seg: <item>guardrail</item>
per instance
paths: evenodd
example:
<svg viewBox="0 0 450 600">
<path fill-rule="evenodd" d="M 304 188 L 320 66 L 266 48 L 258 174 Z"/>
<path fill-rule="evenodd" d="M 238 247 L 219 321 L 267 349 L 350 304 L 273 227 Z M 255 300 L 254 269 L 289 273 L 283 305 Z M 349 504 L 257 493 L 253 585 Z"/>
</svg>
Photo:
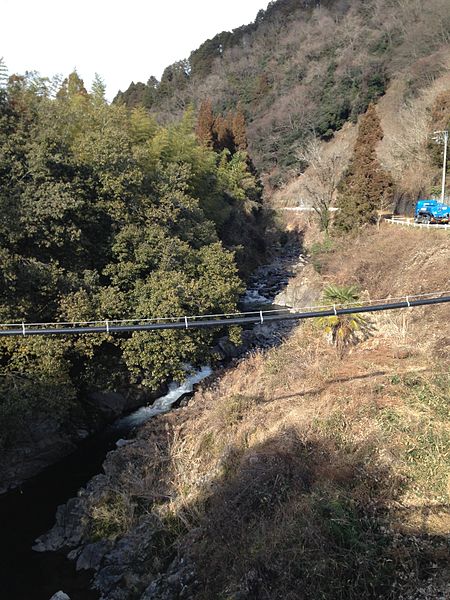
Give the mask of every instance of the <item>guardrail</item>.
<svg viewBox="0 0 450 600">
<path fill-rule="evenodd" d="M 432 224 L 430 223 L 426 224 L 416 223 L 413 218 L 405 217 L 390 217 L 385 219 L 385 221 L 392 224 L 415 227 L 419 228 L 434 229 L 450 229 L 450 224 Z"/>
<path fill-rule="evenodd" d="M 315 210 L 312 206 L 308 206 L 302 205 L 301 206 L 289 207 L 275 207 L 276 210 L 290 211 L 297 212 L 315 212 Z M 330 207 L 328 210 L 331 212 L 335 212 L 339 210 L 339 208 L 334 207 Z"/>
</svg>

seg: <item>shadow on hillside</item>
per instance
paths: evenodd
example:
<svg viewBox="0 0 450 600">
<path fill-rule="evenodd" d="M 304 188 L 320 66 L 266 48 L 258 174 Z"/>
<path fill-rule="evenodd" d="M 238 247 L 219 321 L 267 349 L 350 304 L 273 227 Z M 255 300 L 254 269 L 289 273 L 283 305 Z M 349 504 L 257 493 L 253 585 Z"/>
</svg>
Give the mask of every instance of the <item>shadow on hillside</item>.
<svg viewBox="0 0 450 600">
<path fill-rule="evenodd" d="M 290 278 L 294 277 L 303 251 L 304 234 L 302 230 L 295 229 L 288 231 L 281 231 L 277 230 L 276 235 L 272 233 L 272 239 L 270 243 L 271 250 L 268 255 L 268 262 L 258 267 L 250 276 L 248 282 L 248 289 L 253 290 L 265 298 L 269 303 L 273 303 L 277 294 L 286 288 Z"/>
<path fill-rule="evenodd" d="M 379 377 L 383 376 L 388 375 L 388 371 L 376 371 L 370 373 L 352 376 L 344 377 L 339 377 L 330 379 L 326 381 L 326 385 L 320 387 L 309 389 L 296 393 L 282 396 L 278 396 L 270 399 L 270 402 L 281 400 L 291 399 L 301 397 L 312 395 L 316 395 L 320 394 L 326 390 L 329 385 L 339 383 L 344 383 L 354 381 L 370 379 L 375 377 Z M 392 373 L 393 376 L 396 373 Z"/>
<path fill-rule="evenodd" d="M 249 451 L 236 446 L 230 447 L 222 464 L 221 476 L 208 485 L 207 499 L 204 505 L 188 507 L 180 519 L 204 513 L 197 526 L 181 544 L 180 556 L 194 567 L 195 582 L 183 583 L 184 594 L 172 587 L 172 598 L 194 597 L 200 600 L 223 598 L 234 600 L 350 600 L 400 597 L 396 586 L 401 573 L 408 573 L 406 586 L 415 584 L 430 575 L 439 559 L 433 549 L 444 545 L 444 538 L 426 536 L 423 548 L 419 538 L 398 535 L 394 537 L 389 535 L 386 525 L 389 521 L 389 507 L 397 497 L 403 481 L 392 470 L 376 461 L 375 449 L 368 447 L 340 448 L 331 437 L 309 441 L 302 440 L 294 429 L 287 430 Z M 441 552 L 442 566 L 449 555 Z"/>
</svg>

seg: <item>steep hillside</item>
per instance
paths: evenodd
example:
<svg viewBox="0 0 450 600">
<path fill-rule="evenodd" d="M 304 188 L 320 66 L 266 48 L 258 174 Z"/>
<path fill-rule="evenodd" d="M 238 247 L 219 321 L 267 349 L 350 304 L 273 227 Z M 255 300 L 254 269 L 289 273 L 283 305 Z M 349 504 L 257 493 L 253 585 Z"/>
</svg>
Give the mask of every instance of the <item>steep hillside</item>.
<svg viewBox="0 0 450 600">
<path fill-rule="evenodd" d="M 231 32 L 222 32 L 193 52 L 189 58 L 168 67 L 159 82 L 153 77 L 145 84 L 132 84 L 126 92 L 118 94 L 117 101 L 125 101 L 130 107 L 141 103 L 165 121 L 181 114 L 192 101 L 198 107 L 203 100 L 210 98 L 216 111 L 226 113 L 241 104 L 246 114 L 249 128 L 250 150 L 258 168 L 270 176 L 272 185 L 278 185 L 303 167 L 295 151 L 313 134 L 329 140 L 347 121 L 355 122 L 370 102 L 384 95 L 388 85 L 400 76 L 405 76 L 406 85 L 402 91 L 403 99 L 414 96 L 443 72 L 445 66 L 436 53 L 450 41 L 450 6 L 446 0 L 431 0 L 425 3 L 415 0 L 279 0 L 257 15 L 255 22 Z"/>
<path fill-rule="evenodd" d="M 78 547 L 73 554 L 80 568 L 95 568 L 95 584 L 108 600 L 139 598 L 143 600 L 167 600 L 175 598 L 218 599 L 358 600 L 363 599 L 444 600 L 450 593 L 449 552 L 448 548 L 450 441 L 448 396 L 450 389 L 447 323 L 450 316 L 449 305 L 371 316 L 372 336 L 340 359 L 315 323 L 299 326 L 287 342 L 265 354 L 253 354 L 199 392 L 187 407 L 148 423 L 135 440 L 107 457 L 105 473 L 89 484 L 88 489 L 59 512 L 57 526 L 41 543 L 40 548 Z M 364 295 L 375 298 L 445 287 L 450 256 L 447 232 L 400 231 L 395 236 L 387 226 L 319 256 L 322 281 L 359 285 Z"/>
<path fill-rule="evenodd" d="M 446 46 L 426 60 L 420 59 L 411 66 L 414 72 L 422 72 L 424 87 L 417 86 L 411 94 L 410 73 L 399 75 L 388 85 L 385 95 L 378 100 L 377 109 L 384 136 L 377 148 L 378 156 L 383 167 L 389 171 L 393 178 L 396 186 L 396 209 L 401 213 L 410 213 L 417 197 L 429 195 L 431 191 L 440 192 L 442 158 L 440 153 L 441 148 L 432 142 L 432 130 L 441 128 L 443 125 L 434 121 L 433 109 L 440 95 L 448 96 L 450 88 L 450 48 Z M 314 200 L 309 191 L 314 184 L 314 169 L 307 168 L 300 176 L 294 177 L 272 195 L 271 202 L 276 206 L 297 206 L 302 203 L 308 205 Z M 319 149 L 325 163 L 339 156 L 340 176 L 344 171 L 350 160 L 358 131 L 358 124 L 348 123 L 329 141 L 321 144 Z M 439 64 L 442 68 L 440 75 L 429 76 L 425 70 L 430 63 Z M 437 151 L 438 157 L 432 154 Z"/>
</svg>

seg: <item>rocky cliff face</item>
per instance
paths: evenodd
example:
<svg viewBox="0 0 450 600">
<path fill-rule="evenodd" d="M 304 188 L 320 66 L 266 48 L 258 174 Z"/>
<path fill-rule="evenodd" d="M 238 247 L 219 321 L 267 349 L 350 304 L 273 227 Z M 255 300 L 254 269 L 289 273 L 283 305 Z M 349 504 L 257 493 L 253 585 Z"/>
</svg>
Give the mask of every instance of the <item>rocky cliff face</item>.
<svg viewBox="0 0 450 600">
<path fill-rule="evenodd" d="M 36 552 L 61 551 L 67 553 L 69 558 L 75 561 L 77 570 L 89 570 L 93 572 L 92 587 L 100 592 L 104 600 L 125 600 L 139 592 L 149 598 L 173 598 L 174 589 L 182 589 L 184 579 L 194 577 L 187 565 L 173 561 L 173 554 L 165 526 L 155 515 L 149 514 L 143 517 L 136 526 L 131 526 L 118 538 L 113 531 L 97 531 L 92 528 L 92 514 L 107 501 L 114 512 L 112 496 L 110 497 L 112 481 L 122 480 L 124 469 L 137 467 L 136 463 L 132 465 L 133 458 L 146 455 L 154 440 L 164 446 L 165 429 L 176 421 L 182 421 L 185 409 L 178 409 L 164 417 L 165 424 L 158 428 L 148 438 L 148 431 L 144 428 L 136 438 L 108 455 L 104 465 L 104 473 L 93 478 L 77 496 L 58 508 L 54 527 L 45 535 L 38 539 L 34 547 Z M 158 575 L 167 568 L 172 573 L 168 583 Z M 150 558 L 156 550 L 158 557 Z M 100 535 L 107 536 L 97 540 Z"/>
<path fill-rule="evenodd" d="M 34 415 L 28 428 L 24 428 L 24 433 L 11 448 L 0 449 L 0 494 L 17 487 L 46 468 L 74 451 L 79 443 L 88 437 L 101 430 L 120 416 L 129 412 L 163 394 L 167 390 L 163 388 L 154 394 L 138 389 L 131 390 L 124 394 L 113 392 L 93 392 L 87 396 L 83 404 L 83 410 L 69 419 L 62 420 L 48 415 Z"/>
</svg>

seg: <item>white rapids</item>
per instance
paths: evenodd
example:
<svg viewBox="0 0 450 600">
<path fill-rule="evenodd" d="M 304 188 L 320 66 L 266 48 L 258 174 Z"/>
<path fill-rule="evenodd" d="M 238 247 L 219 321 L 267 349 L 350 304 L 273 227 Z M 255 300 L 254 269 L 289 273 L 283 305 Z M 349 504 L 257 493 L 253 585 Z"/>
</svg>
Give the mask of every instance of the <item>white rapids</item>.
<svg viewBox="0 0 450 600">
<path fill-rule="evenodd" d="M 210 366 L 203 366 L 200 370 L 189 376 L 181 385 L 176 382 L 169 383 L 169 392 L 165 395 L 159 398 L 150 406 L 145 406 L 140 408 L 134 412 L 116 422 L 115 426 L 118 428 L 131 428 L 143 424 L 154 416 L 168 412 L 176 401 L 186 394 L 192 393 L 195 385 L 211 375 L 213 371 Z M 118 443 L 120 446 L 121 439 Z"/>
</svg>

